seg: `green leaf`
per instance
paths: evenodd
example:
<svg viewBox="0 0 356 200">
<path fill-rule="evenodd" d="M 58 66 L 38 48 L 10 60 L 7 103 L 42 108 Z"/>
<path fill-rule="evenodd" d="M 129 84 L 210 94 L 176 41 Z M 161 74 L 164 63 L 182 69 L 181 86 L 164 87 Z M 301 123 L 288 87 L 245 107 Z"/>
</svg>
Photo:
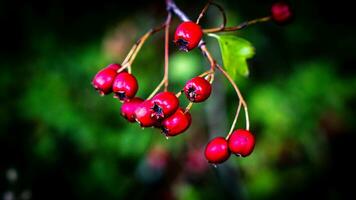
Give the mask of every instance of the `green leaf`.
<svg viewBox="0 0 356 200">
<path fill-rule="evenodd" d="M 249 76 L 249 71 L 247 61 L 248 58 L 252 58 L 255 52 L 254 48 L 250 42 L 242 38 L 232 35 L 222 35 L 210 34 L 208 35 L 215 38 L 219 41 L 224 67 L 232 78 L 235 79 L 237 75 L 237 73 L 243 76 Z"/>
</svg>

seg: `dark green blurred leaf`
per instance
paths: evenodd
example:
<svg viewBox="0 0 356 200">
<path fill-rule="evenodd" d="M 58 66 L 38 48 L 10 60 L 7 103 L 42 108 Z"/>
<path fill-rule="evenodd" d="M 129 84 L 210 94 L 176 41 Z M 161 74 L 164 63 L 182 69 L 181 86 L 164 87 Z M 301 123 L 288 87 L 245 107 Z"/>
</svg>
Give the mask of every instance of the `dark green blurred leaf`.
<svg viewBox="0 0 356 200">
<path fill-rule="evenodd" d="M 222 35 L 210 34 L 208 35 L 215 38 L 219 41 L 223 62 L 224 66 L 229 74 L 235 79 L 237 75 L 237 73 L 243 76 L 249 76 L 249 71 L 247 61 L 248 58 L 252 58 L 255 52 L 254 48 L 250 42 L 242 38 L 232 35 Z"/>
</svg>

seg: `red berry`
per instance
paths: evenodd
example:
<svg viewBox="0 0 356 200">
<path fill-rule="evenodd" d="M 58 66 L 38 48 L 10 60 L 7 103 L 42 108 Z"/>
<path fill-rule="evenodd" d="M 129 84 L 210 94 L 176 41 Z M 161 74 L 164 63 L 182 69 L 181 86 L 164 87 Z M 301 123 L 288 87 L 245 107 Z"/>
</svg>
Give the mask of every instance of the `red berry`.
<svg viewBox="0 0 356 200">
<path fill-rule="evenodd" d="M 117 74 L 117 70 L 122 67 L 121 66 L 117 64 L 111 64 L 106 67 L 98 72 L 93 79 L 92 82 L 93 87 L 99 92 L 99 94 L 103 96 L 112 92 L 112 86 L 115 78 Z"/>
<path fill-rule="evenodd" d="M 212 88 L 211 89 L 211 84 L 205 79 L 201 77 L 195 77 L 187 82 L 184 88 L 184 92 L 188 99 L 192 102 L 201 102 L 205 100 L 210 96 Z"/>
<path fill-rule="evenodd" d="M 181 108 L 178 108 L 174 114 L 167 118 L 162 121 L 162 132 L 167 136 L 174 136 L 179 134 L 183 132 L 188 129 L 191 123 L 191 116 L 189 112 L 184 113 L 186 112 Z"/>
<path fill-rule="evenodd" d="M 157 120 L 161 120 L 171 115 L 178 109 L 179 105 L 179 101 L 175 94 L 171 92 L 162 92 L 157 94 L 151 99 L 151 100 L 153 104 L 152 108 L 153 112 L 152 117 Z"/>
<path fill-rule="evenodd" d="M 130 122 L 135 122 L 135 111 L 138 107 L 144 100 L 140 98 L 136 97 L 135 97 L 123 103 L 121 107 L 121 115 L 125 118 Z"/>
<path fill-rule="evenodd" d="M 292 19 L 293 15 L 293 13 L 289 4 L 285 2 L 281 1 L 283 2 L 278 2 L 273 4 L 271 8 L 272 19 L 276 22 L 280 24 L 284 24 L 288 22 Z"/>
<path fill-rule="evenodd" d="M 231 135 L 228 141 L 228 145 L 231 152 L 235 154 L 240 155 L 244 157 L 250 155 L 252 152 L 254 148 L 255 143 L 255 139 L 251 132 L 241 129 L 237 129 L 239 130 L 235 130 Z"/>
<path fill-rule="evenodd" d="M 120 72 L 115 78 L 113 84 L 112 89 L 115 94 L 114 98 L 118 98 L 122 101 L 133 98 L 135 95 L 138 89 L 138 84 L 136 78 L 132 75 L 127 72 Z"/>
<path fill-rule="evenodd" d="M 185 51 L 189 51 L 198 46 L 199 43 L 203 35 L 203 32 L 200 26 L 194 22 L 188 21 L 189 22 L 184 22 L 179 25 L 176 30 L 174 37 L 174 43 L 178 46 L 180 50 Z"/>
<path fill-rule="evenodd" d="M 221 163 L 225 161 L 229 158 L 230 154 L 230 152 L 228 148 L 228 144 L 224 137 L 216 137 L 208 143 L 205 149 L 205 156 L 206 158 L 210 163 L 217 164 Z"/>
<path fill-rule="evenodd" d="M 135 111 L 135 120 L 139 123 L 141 127 L 150 127 L 156 124 L 157 124 L 157 120 L 156 120 L 151 117 L 154 113 L 152 107 L 152 101 L 148 100 L 145 101 L 138 105 Z"/>
</svg>

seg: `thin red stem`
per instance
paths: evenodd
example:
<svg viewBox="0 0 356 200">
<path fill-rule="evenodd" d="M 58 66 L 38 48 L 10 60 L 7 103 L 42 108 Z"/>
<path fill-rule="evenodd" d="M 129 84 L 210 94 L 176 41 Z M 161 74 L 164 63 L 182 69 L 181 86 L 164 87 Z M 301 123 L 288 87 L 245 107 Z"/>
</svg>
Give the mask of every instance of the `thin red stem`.
<svg viewBox="0 0 356 200">
<path fill-rule="evenodd" d="M 171 20 L 172 15 L 171 12 L 168 12 L 166 23 L 165 32 L 165 57 L 164 74 L 164 91 L 166 91 L 168 90 L 169 78 L 169 31 Z"/>
<path fill-rule="evenodd" d="M 256 19 L 244 22 L 236 26 L 230 27 L 220 27 L 208 29 L 204 29 L 203 32 L 206 33 L 226 32 L 227 32 L 240 30 L 246 27 L 257 23 L 266 22 L 270 20 L 272 18 L 269 16 L 265 17 L 259 18 Z"/>
<path fill-rule="evenodd" d="M 199 15 L 198 19 L 197 20 L 196 22 L 198 25 L 202 17 L 206 14 L 207 10 L 208 9 L 210 5 L 212 5 L 219 9 L 220 13 L 221 13 L 223 18 L 223 22 L 219 28 L 221 30 L 222 30 L 226 27 L 227 21 L 227 19 L 226 14 L 223 8 L 218 4 L 214 2 L 210 1 L 209 1 L 203 9 Z"/>
<path fill-rule="evenodd" d="M 169 78 L 169 29 L 171 21 L 172 15 L 168 6 L 168 2 L 171 0 L 166 0 L 167 4 L 167 10 L 168 12 L 166 20 L 164 25 L 165 29 L 165 57 L 164 72 L 164 76 L 160 83 L 159 83 L 147 99 L 151 99 L 161 88 L 163 85 L 164 87 L 164 91 L 166 91 L 168 90 Z"/>
<path fill-rule="evenodd" d="M 166 24 L 165 23 L 161 25 L 151 29 L 142 36 L 133 46 L 128 54 L 124 60 L 123 64 L 122 62 L 122 66 L 118 71 L 118 73 L 126 69 L 127 68 L 131 69 L 130 68 L 133 62 L 141 48 L 148 38 L 155 33 L 165 28 Z"/>
<path fill-rule="evenodd" d="M 235 90 L 235 91 L 238 96 L 239 100 L 239 104 L 237 108 L 234 120 L 230 129 L 229 133 L 226 137 L 226 139 L 228 139 L 233 131 L 236 125 L 238 117 L 240 111 L 241 105 L 244 107 L 245 112 L 246 126 L 246 130 L 249 130 L 249 123 L 248 108 L 246 103 L 238 87 L 233 80 L 229 75 L 221 66 L 217 64 L 216 66 L 229 81 Z"/>
<path fill-rule="evenodd" d="M 200 13 L 196 21 L 196 24 L 199 24 L 201 19 L 206 13 L 208 9 L 211 4 L 211 0 L 208 1 L 208 2 L 204 7 Z"/>
</svg>

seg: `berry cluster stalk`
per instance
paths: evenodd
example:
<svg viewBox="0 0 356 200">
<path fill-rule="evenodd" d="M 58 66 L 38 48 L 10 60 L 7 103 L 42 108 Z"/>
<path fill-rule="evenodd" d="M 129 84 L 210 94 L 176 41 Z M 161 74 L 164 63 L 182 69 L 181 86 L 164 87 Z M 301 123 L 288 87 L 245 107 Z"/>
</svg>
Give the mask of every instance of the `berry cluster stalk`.
<svg viewBox="0 0 356 200">
<path fill-rule="evenodd" d="M 209 80 L 211 84 L 213 81 L 215 68 L 216 66 L 229 81 L 234 88 L 238 96 L 239 100 L 239 104 L 236 112 L 235 117 L 230 130 L 226 138 L 227 140 L 232 133 L 236 125 L 240 110 L 242 105 L 244 107 L 246 124 L 246 129 L 249 130 L 249 123 L 248 108 L 246 103 L 239 89 L 230 76 L 223 69 L 220 65 L 218 65 L 211 55 L 205 44 L 205 43 L 202 39 L 199 45 L 200 50 L 201 50 L 203 55 L 207 58 L 211 66 L 210 70 L 204 72 L 201 76 L 205 76 L 209 75 Z M 221 12 L 223 16 L 223 23 L 220 27 L 212 29 L 206 29 L 213 32 L 226 31 L 232 31 L 232 29 L 239 30 L 242 25 L 234 27 L 225 27 L 226 23 L 226 16 L 224 11 L 220 5 L 216 4 L 211 1 L 209 1 L 203 9 L 198 18 L 197 22 L 199 22 L 206 12 L 207 8 L 211 5 L 215 5 Z M 166 0 L 167 8 L 168 11 L 171 11 L 179 17 L 183 21 L 189 21 L 189 19 L 184 12 L 179 9 L 173 0 Z M 246 27 L 248 25 L 263 21 L 268 21 L 271 17 L 267 17 L 263 18 L 250 21 L 244 23 L 243 27 Z M 190 109 L 192 105 L 190 103 L 185 110 L 187 111 Z M 176 95 L 179 96 L 181 92 Z"/>
<path fill-rule="evenodd" d="M 203 30 L 204 33 L 210 33 L 223 32 L 227 32 L 240 30 L 247 27 L 248 26 L 258 23 L 262 22 L 266 22 L 270 20 L 271 20 L 271 18 L 270 16 L 266 16 L 261 18 L 255 19 L 248 21 L 246 21 L 236 26 L 229 27 L 221 26 L 216 28 L 206 29 Z"/>
<path fill-rule="evenodd" d="M 119 73 L 123 71 L 124 71 L 127 67 L 130 73 L 131 69 L 131 66 L 138 53 L 143 45 L 150 36 L 157 32 L 161 31 L 166 26 L 166 22 L 161 25 L 151 29 L 147 32 L 135 43 L 126 57 L 122 63 L 122 67 L 116 72 Z"/>
</svg>

